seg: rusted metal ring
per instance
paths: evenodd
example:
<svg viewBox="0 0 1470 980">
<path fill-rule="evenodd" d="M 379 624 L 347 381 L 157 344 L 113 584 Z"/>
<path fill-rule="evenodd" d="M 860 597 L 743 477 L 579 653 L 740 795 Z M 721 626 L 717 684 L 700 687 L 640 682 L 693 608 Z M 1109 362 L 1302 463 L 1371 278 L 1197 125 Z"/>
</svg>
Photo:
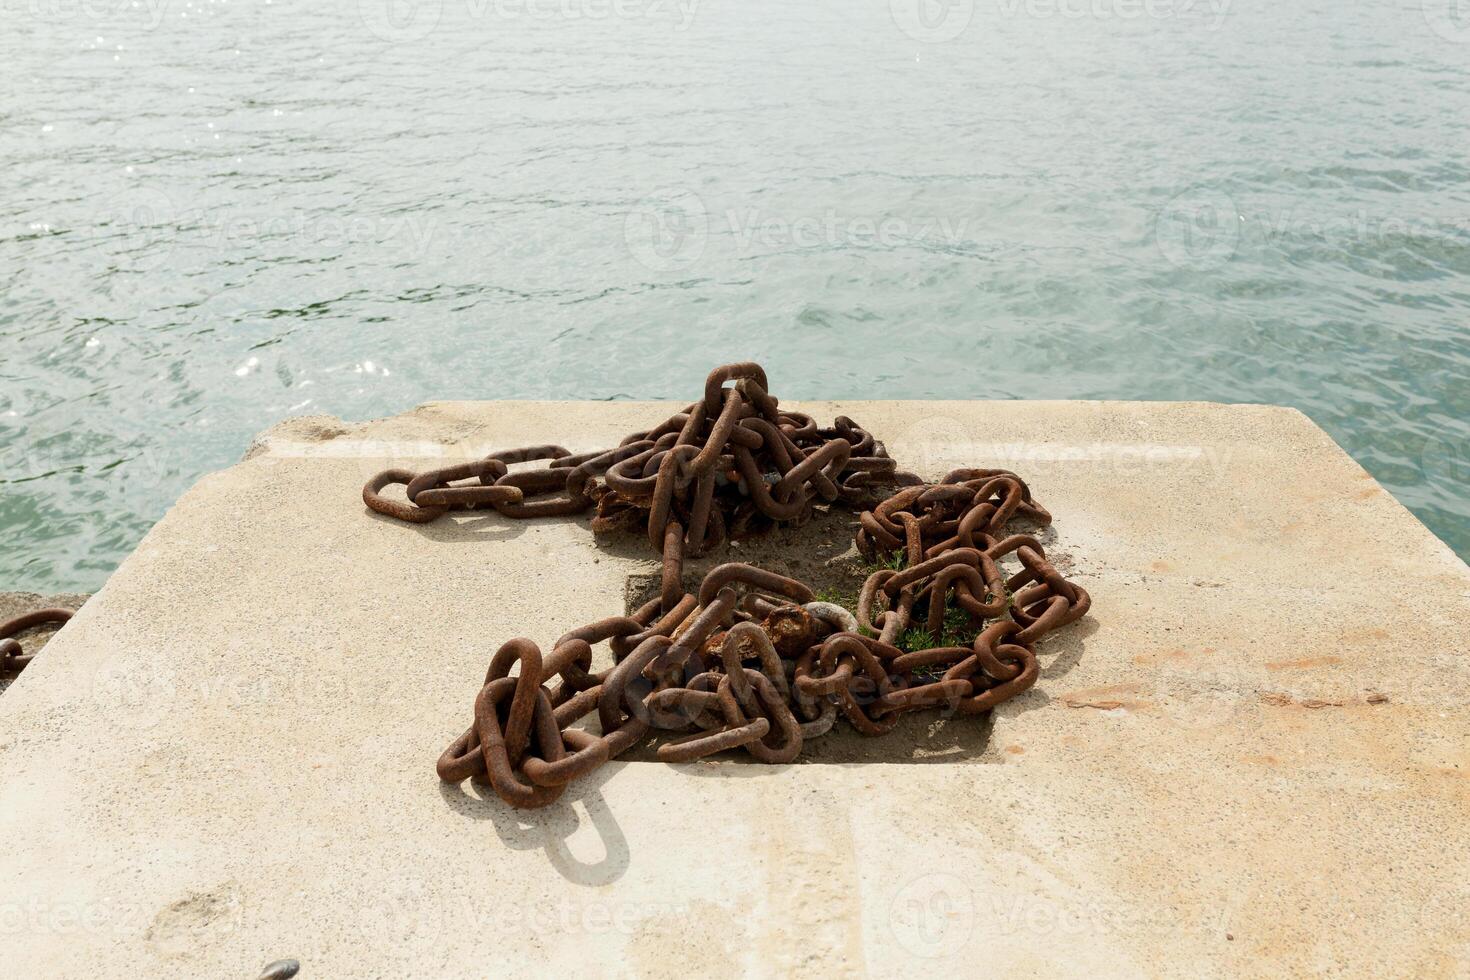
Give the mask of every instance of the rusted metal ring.
<svg viewBox="0 0 1470 980">
<path fill-rule="evenodd" d="M 706 605 L 726 586 L 740 583 L 787 597 L 798 604 L 813 601 L 816 597 L 809 587 L 797 580 L 743 563 L 726 563 L 716 567 L 707 574 L 701 585 L 698 595 L 701 604 Z"/>
<path fill-rule="evenodd" d="M 769 387 L 763 367 L 754 362 L 740 362 L 722 366 L 711 372 L 706 381 L 703 407 L 709 417 L 716 417 L 721 411 L 722 387 L 725 382 L 745 378 L 753 379 L 763 391 L 768 391 Z"/>
<path fill-rule="evenodd" d="M 31 663 L 35 655 L 24 653 L 21 642 L 16 638 L 19 634 L 35 627 L 50 624 L 65 625 L 73 616 L 72 610 L 61 608 L 47 608 L 26 613 L 0 624 L 0 675 L 17 674 Z"/>
<path fill-rule="evenodd" d="M 406 469 L 388 469 L 374 476 L 363 487 L 362 498 L 365 505 L 373 511 L 411 523 L 428 523 L 447 513 L 449 508 L 444 506 L 419 507 L 411 502 L 390 500 L 382 496 L 381 491 L 391 485 L 400 484 L 406 487 L 416 478 L 416 474 Z"/>
</svg>

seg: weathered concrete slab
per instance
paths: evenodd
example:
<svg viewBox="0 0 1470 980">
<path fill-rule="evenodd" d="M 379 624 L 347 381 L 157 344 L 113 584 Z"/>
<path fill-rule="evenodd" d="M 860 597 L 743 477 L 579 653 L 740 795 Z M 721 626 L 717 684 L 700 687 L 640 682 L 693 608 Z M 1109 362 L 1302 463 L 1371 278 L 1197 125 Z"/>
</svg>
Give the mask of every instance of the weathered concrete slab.
<svg viewBox="0 0 1470 980">
<path fill-rule="evenodd" d="M 1304 417 L 1288 409 L 1155 404 L 875 402 L 801 405 L 821 418 L 848 412 L 877 433 L 903 463 L 933 476 L 954 465 L 1012 465 L 1057 516 L 1053 554 L 1095 599 L 1090 624 L 1047 642 L 1039 686 L 998 710 L 983 751 L 953 762 L 792 766 L 612 764 L 547 811 L 521 815 L 436 780 L 433 759 L 468 720 L 470 699 L 496 644 L 519 633 L 547 643 L 568 627 L 620 609 L 626 574 L 648 567 L 635 550 L 600 550 L 582 522 L 515 523 L 481 513 L 417 528 L 368 515 L 356 497 L 362 481 L 383 465 L 478 455 L 495 446 L 551 441 L 589 449 L 664 417 L 667 404 L 442 403 L 362 427 L 299 419 L 264 436 L 248 461 L 193 488 L 0 701 L 0 921 L 8 973 L 245 976 L 276 957 L 300 957 L 304 976 L 643 974 L 825 971 L 892 976 L 920 969 L 999 975 L 1467 974 L 1470 962 L 1470 571 Z"/>
</svg>

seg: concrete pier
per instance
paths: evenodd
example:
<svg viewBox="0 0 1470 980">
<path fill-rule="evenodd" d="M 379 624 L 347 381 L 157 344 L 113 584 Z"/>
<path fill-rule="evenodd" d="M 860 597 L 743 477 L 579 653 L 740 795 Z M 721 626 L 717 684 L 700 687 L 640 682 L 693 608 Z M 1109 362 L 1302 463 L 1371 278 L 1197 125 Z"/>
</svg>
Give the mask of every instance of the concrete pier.
<svg viewBox="0 0 1470 980">
<path fill-rule="evenodd" d="M 0 700 L 0 947 L 12 976 L 250 976 L 271 959 L 299 958 L 303 976 L 737 975 L 758 971 L 897 976 L 923 971 L 999 976 L 1470 975 L 1470 570 L 1299 412 L 1271 407 L 1146 403 L 860 402 L 796 404 L 821 420 L 848 413 L 883 440 L 902 465 L 932 478 L 957 465 L 1008 466 L 1056 516 L 1047 552 L 1094 599 L 1089 619 L 1044 641 L 1038 685 L 996 711 L 961 750 L 920 754 L 874 745 L 870 755 L 773 767 L 723 760 L 683 766 L 622 760 L 575 784 L 555 807 L 525 814 L 435 777 L 435 757 L 469 723 L 472 700 L 495 646 L 518 634 L 546 644 L 569 628 L 622 610 L 628 577 L 654 568 L 643 541 L 599 546 L 583 518 L 516 522 L 476 511 L 413 527 L 367 513 L 357 494 L 369 475 L 389 465 L 423 469 L 530 442 L 593 449 L 667 417 L 671 404 L 439 403 L 361 426 L 321 417 L 289 421 L 262 435 L 245 461 L 194 486 Z"/>
</svg>

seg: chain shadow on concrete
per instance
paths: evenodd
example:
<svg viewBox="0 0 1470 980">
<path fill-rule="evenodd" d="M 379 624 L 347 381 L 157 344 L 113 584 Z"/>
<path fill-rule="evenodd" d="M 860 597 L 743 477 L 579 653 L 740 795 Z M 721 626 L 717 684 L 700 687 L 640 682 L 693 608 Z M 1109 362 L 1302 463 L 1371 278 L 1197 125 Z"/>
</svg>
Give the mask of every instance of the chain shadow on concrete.
<svg viewBox="0 0 1470 980">
<path fill-rule="evenodd" d="M 535 810 L 518 810 L 508 806 L 491 792 L 487 784 L 471 779 L 459 784 L 439 783 L 440 794 L 457 814 L 478 821 L 489 821 L 503 844 L 510 849 L 524 851 L 544 849 L 549 863 L 569 883 L 586 887 L 595 887 L 614 883 L 627 872 L 632 857 L 627 838 L 602 793 L 602 786 L 623 768 L 624 763 L 614 762 L 570 783 L 564 796 L 550 806 Z M 573 804 L 582 804 L 603 845 L 603 858 L 588 863 L 573 853 L 567 841 L 581 826 L 581 820 Z"/>
<path fill-rule="evenodd" d="M 529 529 L 541 523 L 576 523 L 583 526 L 590 539 L 592 535 L 588 518 L 584 515 L 573 517 L 547 517 L 514 520 L 503 516 L 492 509 L 456 511 L 437 520 L 422 524 L 407 523 L 364 508 L 364 513 L 376 523 L 387 527 L 410 530 L 435 543 L 462 543 L 468 541 L 508 542 L 519 537 Z"/>
</svg>

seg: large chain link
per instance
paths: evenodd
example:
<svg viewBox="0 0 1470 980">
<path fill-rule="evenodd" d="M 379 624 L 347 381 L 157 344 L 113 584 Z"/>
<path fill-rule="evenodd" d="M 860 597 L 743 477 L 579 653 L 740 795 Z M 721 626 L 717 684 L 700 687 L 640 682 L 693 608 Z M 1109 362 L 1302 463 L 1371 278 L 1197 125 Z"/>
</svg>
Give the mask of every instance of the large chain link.
<svg viewBox="0 0 1470 980">
<path fill-rule="evenodd" d="M 423 523 L 455 509 L 489 506 L 512 518 L 576 514 L 595 507 L 594 530 L 640 525 L 663 561 L 660 594 L 629 616 L 607 618 L 566 633 L 545 656 L 531 639 L 513 638 L 495 653 L 475 701 L 472 725 L 439 757 L 438 775 L 449 782 L 482 777 L 512 807 L 541 807 L 555 801 L 569 784 L 658 731 L 682 736 L 658 745 L 658 759 L 682 763 L 739 747 L 762 762 L 791 763 L 805 742 L 831 731 L 839 715 L 864 736 L 889 733 L 904 712 L 937 707 L 959 714 L 979 714 L 1031 687 L 1040 673 L 1035 648 L 1042 636 L 1087 614 L 1088 593 L 1059 574 L 1034 536 L 1005 533 L 1016 516 L 1044 525 L 1052 520 L 1018 475 L 1005 470 L 959 469 L 932 485 L 898 469 L 881 442 L 845 416 L 823 429 L 809 415 L 781 410 L 759 365 L 743 362 L 719 367 L 707 378 L 704 397 L 650 430 L 632 434 L 612 449 L 575 455 L 557 445 L 498 452 L 474 462 L 421 473 L 389 469 L 366 483 L 362 498 L 375 512 Z M 830 503 L 861 511 L 855 545 L 866 560 L 886 565 L 865 580 L 854 611 L 823 601 L 804 583 L 744 563 L 724 564 L 708 572 L 696 593 L 683 592 L 683 562 L 764 525 L 801 523 Z M 591 673 L 594 645 L 608 643 L 615 666 Z M 510 463 L 547 459 L 545 468 L 511 473 Z M 392 484 L 406 485 L 406 503 L 382 496 Z M 1021 568 L 1007 577 L 1000 564 L 1013 558 Z"/>
</svg>

